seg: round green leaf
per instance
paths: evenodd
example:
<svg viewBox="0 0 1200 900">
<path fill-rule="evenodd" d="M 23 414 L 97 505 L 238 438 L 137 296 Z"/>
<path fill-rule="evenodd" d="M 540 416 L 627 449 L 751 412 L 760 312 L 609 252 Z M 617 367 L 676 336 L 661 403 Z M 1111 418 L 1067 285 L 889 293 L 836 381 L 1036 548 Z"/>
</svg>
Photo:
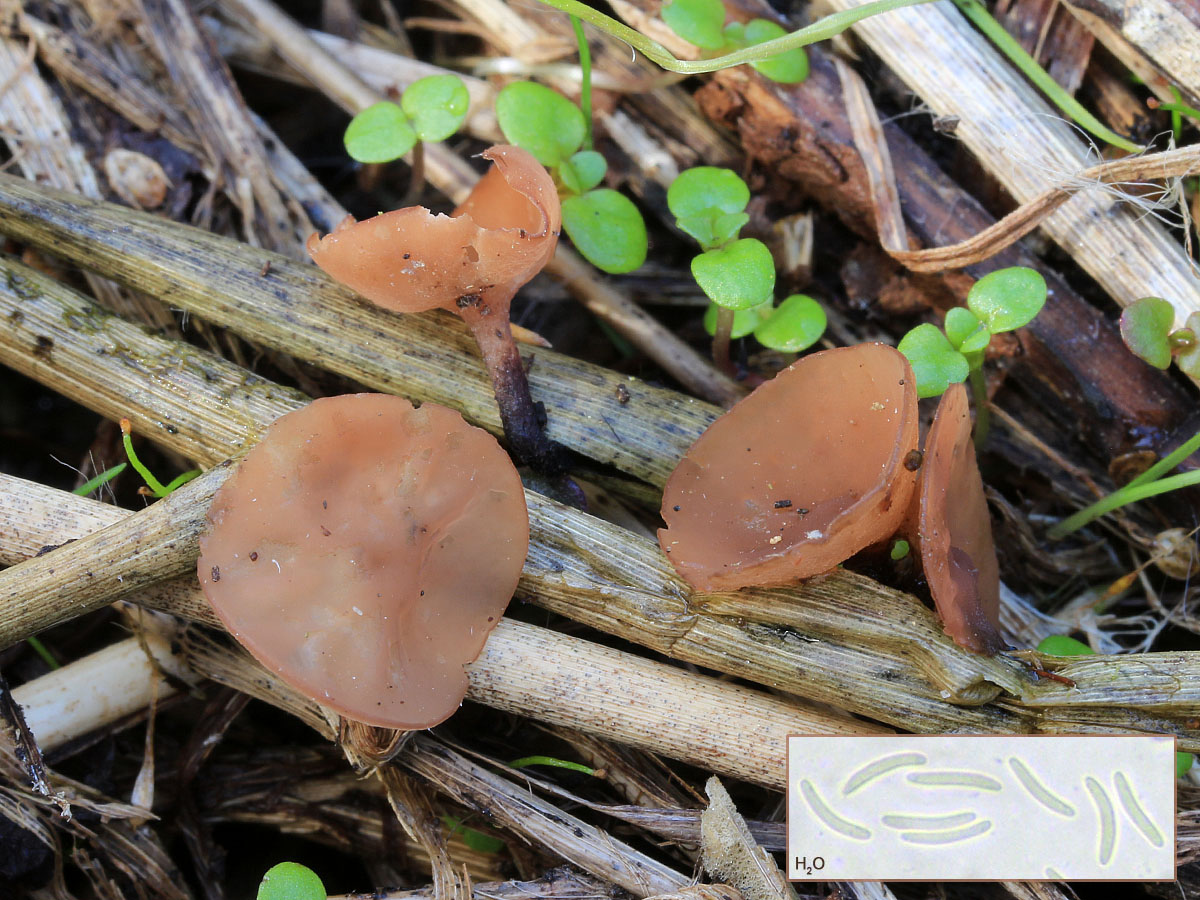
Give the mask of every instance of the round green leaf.
<svg viewBox="0 0 1200 900">
<path fill-rule="evenodd" d="M 586 129 L 583 114 L 576 105 L 560 94 L 542 85 L 527 81 L 512 83 L 504 88 L 497 97 L 495 107 L 498 122 L 507 141 L 528 151 L 545 166 L 554 167 L 571 157 L 581 147 Z"/>
<path fill-rule="evenodd" d="M 824 333 L 827 323 L 826 313 L 819 303 L 807 295 L 793 294 L 784 300 L 765 323 L 755 330 L 756 339 L 769 348 L 784 352 L 799 352 L 814 344 Z"/>
<path fill-rule="evenodd" d="M 698 166 L 686 170 L 676 177 L 668 189 L 667 198 L 668 206 L 672 214 L 680 219 L 717 213 L 742 213 L 750 200 L 750 190 L 741 178 L 730 169 L 707 166 Z"/>
<path fill-rule="evenodd" d="M 300 864 L 292 862 L 283 862 L 274 866 L 266 872 L 260 884 L 257 895 L 257 900 L 326 900 L 327 894 L 321 879 L 310 869 Z"/>
<path fill-rule="evenodd" d="M 918 396 L 922 398 L 937 396 L 943 393 L 950 384 L 963 382 L 969 374 L 968 360 L 953 347 L 943 332 L 932 324 L 926 323 L 917 326 L 905 335 L 899 343 L 898 348 L 906 357 L 912 365 L 917 382 Z"/>
<path fill-rule="evenodd" d="M 768 300 L 763 303 L 748 309 L 735 311 L 730 339 L 739 339 L 751 333 L 770 315 L 774 300 Z M 720 306 L 710 301 L 703 318 L 703 324 L 706 331 L 710 336 L 715 336 L 718 313 Z"/>
<path fill-rule="evenodd" d="M 1041 309 L 1047 298 L 1046 282 L 1040 273 L 1028 267 L 1011 267 L 990 273 L 977 281 L 968 293 L 967 306 L 985 323 L 993 334 L 1014 330 L 1028 324 Z"/>
<path fill-rule="evenodd" d="M 1176 760 L 1175 772 L 1176 778 L 1181 778 L 1185 776 L 1192 767 L 1195 758 L 1193 754 L 1184 752 L 1177 752 L 1175 756 Z"/>
<path fill-rule="evenodd" d="M 706 295 L 721 306 L 736 310 L 757 306 L 773 294 L 775 279 L 774 263 L 769 251 L 763 243 L 755 239 L 740 239 L 718 249 L 710 250 L 694 258 L 691 264 L 692 274 Z"/>
<path fill-rule="evenodd" d="M 1120 330 L 1123 341 L 1132 353 L 1156 368 L 1165 369 L 1169 366 L 1172 356 L 1169 335 L 1175 319 L 1175 310 L 1168 301 L 1155 297 L 1145 297 L 1134 302 L 1125 308 L 1120 318 Z"/>
<path fill-rule="evenodd" d="M 986 348 L 992 336 L 988 328 L 968 309 L 961 307 L 954 307 L 947 312 L 944 323 L 945 332 L 952 346 L 965 355 L 980 352 Z"/>
<path fill-rule="evenodd" d="M 778 83 L 791 84 L 802 82 L 809 74 L 809 62 L 804 48 L 796 48 L 775 55 L 767 59 L 751 63 L 752 67 L 769 79 Z M 785 36 L 788 32 L 778 24 L 764 19 L 754 19 L 745 26 L 744 39 L 746 44 L 752 46 L 780 37 Z"/>
<path fill-rule="evenodd" d="M 401 107 L 389 101 L 384 101 L 366 108 L 352 119 L 344 135 L 344 144 L 348 154 L 354 159 L 363 163 L 384 163 L 392 161 L 409 152 L 417 141 L 417 135 Z"/>
<path fill-rule="evenodd" d="M 1200 378 L 1200 340 L 1178 353 L 1175 357 L 1176 363 L 1181 370 L 1192 377 Z M 1185 325 L 1195 335 L 1200 335 L 1200 312 L 1194 312 L 1189 315 Z"/>
<path fill-rule="evenodd" d="M 898 561 L 906 557 L 910 552 L 910 544 L 905 540 L 901 539 L 897 539 L 892 546 L 890 553 L 890 558 L 894 561 Z"/>
<path fill-rule="evenodd" d="M 421 140 L 435 142 L 444 140 L 456 132 L 466 117 L 470 99 L 465 84 L 458 76 L 449 74 L 424 77 L 414 82 L 405 90 L 401 100 L 401 107 L 411 120 L 416 133 Z"/>
<path fill-rule="evenodd" d="M 1066 635 L 1049 635 L 1038 644 L 1037 651 L 1044 654 L 1058 656 L 1077 656 L 1096 655 L 1090 646 Z"/>
<path fill-rule="evenodd" d="M 595 266 L 608 273 L 618 274 L 633 271 L 645 261 L 648 243 L 645 223 L 636 206 L 625 196 L 612 189 L 603 188 L 565 199 L 562 203 L 563 226 L 578 251 Z"/>
<path fill-rule="evenodd" d="M 664 22 L 679 36 L 700 48 L 711 50 L 721 49 L 725 44 L 725 38 L 721 30 L 726 16 L 724 4 L 719 0 L 671 0 L 662 6 L 661 15 Z"/>
<path fill-rule="evenodd" d="M 601 154 L 592 150 L 580 150 L 563 163 L 559 170 L 559 177 L 572 192 L 582 194 L 596 187 L 602 181 L 607 169 L 607 162 Z"/>
</svg>

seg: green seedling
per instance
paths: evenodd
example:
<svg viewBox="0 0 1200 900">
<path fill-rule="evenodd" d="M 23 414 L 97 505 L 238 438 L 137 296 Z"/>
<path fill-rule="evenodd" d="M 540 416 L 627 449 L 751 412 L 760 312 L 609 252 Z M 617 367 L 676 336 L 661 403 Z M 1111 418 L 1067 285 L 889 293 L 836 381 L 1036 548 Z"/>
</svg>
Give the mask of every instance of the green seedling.
<svg viewBox="0 0 1200 900">
<path fill-rule="evenodd" d="M 906 540 L 898 539 L 893 544 L 890 553 L 890 558 L 894 561 L 898 561 L 903 559 L 908 556 L 911 551 L 910 545 Z"/>
<path fill-rule="evenodd" d="M 441 142 L 455 133 L 466 117 L 470 100 L 465 84 L 455 75 L 446 74 L 428 76 L 414 82 L 404 91 L 399 104 L 389 101 L 374 104 L 361 112 L 352 119 L 345 133 L 344 142 L 348 154 L 357 161 L 370 164 L 391 162 L 412 151 L 413 159 L 409 196 L 415 198 L 424 179 L 424 142 Z"/>
<path fill-rule="evenodd" d="M 139 489 L 139 493 L 148 493 L 159 499 L 164 498 L 178 488 L 202 474 L 199 469 L 187 471 L 178 476 L 166 485 L 161 483 L 138 458 L 133 447 L 131 435 L 132 426 L 129 418 L 122 418 L 120 424 L 124 448 L 130 464 L 142 477 L 146 484 L 146 488 Z"/>
<path fill-rule="evenodd" d="M 447 74 L 429 76 L 416 81 L 405 90 L 400 103 L 384 101 L 366 108 L 351 120 L 344 137 L 345 148 L 351 157 L 363 163 L 384 163 L 393 161 L 413 150 L 419 141 L 441 142 L 456 132 L 466 117 L 469 105 L 469 96 L 465 84 L 456 76 Z"/>
<path fill-rule="evenodd" d="M 749 218 L 745 210 L 751 196 L 747 185 L 737 174 L 728 169 L 702 166 L 683 171 L 668 188 L 668 206 L 681 230 L 697 241 L 703 252 L 691 260 L 692 275 L 711 302 L 704 319 L 706 328 L 713 337 L 713 357 L 722 370 L 731 373 L 733 368 L 729 358 L 729 341 L 752 334 L 766 347 L 784 352 L 798 352 L 816 343 L 826 328 L 826 313 L 813 298 L 798 294 L 789 296 L 777 308 L 774 303 L 775 269 L 769 249 L 758 239 L 737 237 Z"/>
<path fill-rule="evenodd" d="M 471 849 L 478 852 L 495 854 L 501 852 L 506 846 L 504 841 L 493 836 L 467 826 L 462 820 L 450 815 L 444 815 L 440 818 L 449 831 L 448 837 L 457 834 L 461 834 L 464 843 Z"/>
<path fill-rule="evenodd" d="M 1047 289 L 1044 279 L 1037 271 L 1026 267 L 1013 267 L 993 272 L 978 280 L 968 293 L 966 308 L 955 307 L 945 316 L 944 331 L 929 323 L 916 326 L 901 339 L 898 348 L 910 360 L 917 382 L 918 397 L 938 397 L 951 384 L 969 379 L 976 404 L 976 447 L 982 446 L 987 436 L 989 416 L 982 366 L 986 349 L 993 335 L 1023 327 L 1035 317 L 1046 301 Z"/>
<path fill-rule="evenodd" d="M 608 273 L 617 274 L 633 271 L 645 261 L 648 245 L 645 223 L 638 209 L 627 197 L 612 189 L 598 187 L 608 169 L 604 157 L 590 148 L 589 120 L 577 105 L 550 88 L 531 82 L 515 82 L 505 87 L 496 98 L 496 113 L 500 128 L 509 142 L 525 149 L 553 173 L 562 201 L 563 227 L 578 251 L 596 267 Z"/>
<path fill-rule="evenodd" d="M 1088 645 L 1066 635 L 1052 635 L 1043 639 L 1037 646 L 1037 652 L 1047 655 L 1068 657 L 1096 655 L 1094 650 Z M 1175 757 L 1175 772 L 1176 778 L 1182 778 L 1192 767 L 1194 760 L 1193 754 L 1184 752 L 1176 752 Z"/>
<path fill-rule="evenodd" d="M 777 24 L 766 19 L 755 19 L 745 24 L 735 23 L 725 24 L 726 10 L 721 0 L 672 0 L 662 6 L 661 15 L 664 21 L 677 35 L 704 50 L 717 54 L 724 54 L 764 44 L 788 36 L 787 31 Z M 751 63 L 753 67 L 770 80 L 788 84 L 801 82 L 807 77 L 809 69 L 807 55 L 800 46 Z"/>
<path fill-rule="evenodd" d="M 326 900 L 327 894 L 324 886 L 318 875 L 306 866 L 292 862 L 282 862 L 269 869 L 265 874 L 258 888 L 257 900 Z"/>
<path fill-rule="evenodd" d="M 1173 359 L 1181 370 L 1193 377 L 1200 378 L 1200 313 L 1190 313 L 1183 328 L 1174 329 L 1175 309 L 1168 301 L 1155 297 L 1146 297 L 1138 300 L 1126 307 L 1120 318 L 1120 331 L 1123 340 L 1132 353 L 1156 368 L 1166 369 Z"/>
</svg>

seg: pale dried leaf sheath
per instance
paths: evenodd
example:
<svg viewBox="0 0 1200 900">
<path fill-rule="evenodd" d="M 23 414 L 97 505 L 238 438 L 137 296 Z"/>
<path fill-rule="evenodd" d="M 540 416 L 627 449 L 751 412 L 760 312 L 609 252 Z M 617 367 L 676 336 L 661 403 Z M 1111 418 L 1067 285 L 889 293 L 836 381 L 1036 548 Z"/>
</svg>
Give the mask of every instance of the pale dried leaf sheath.
<svg viewBox="0 0 1200 900">
<path fill-rule="evenodd" d="M 1000 56 L 951 4 L 929 4 L 902 9 L 858 22 L 853 29 L 940 116 L 955 116 L 961 120 L 956 134 L 1019 202 L 1027 202 L 1055 183 L 1090 166 L 1085 148 L 1072 128 Z M 1156 221 L 1105 193 L 1078 195 L 1042 224 L 1047 233 L 1086 270 L 1122 306 L 1149 294 L 1171 299 L 1180 324 L 1200 306 L 1200 287 L 1177 243 Z M 833 9 L 842 10 L 862 5 L 858 0 L 832 0 Z"/>
</svg>

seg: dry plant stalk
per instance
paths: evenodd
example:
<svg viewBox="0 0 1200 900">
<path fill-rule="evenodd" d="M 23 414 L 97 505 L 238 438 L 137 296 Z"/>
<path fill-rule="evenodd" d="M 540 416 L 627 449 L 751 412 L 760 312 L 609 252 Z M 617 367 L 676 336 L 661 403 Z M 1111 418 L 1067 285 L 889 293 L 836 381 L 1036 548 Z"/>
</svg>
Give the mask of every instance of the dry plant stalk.
<svg viewBox="0 0 1200 900">
<path fill-rule="evenodd" d="M 187 229 L 152 216 L 42 188 L 18 178 L 0 175 L 0 231 L 144 291 L 211 323 L 253 336 L 255 341 L 356 380 L 370 388 L 458 408 L 468 420 L 499 435 L 502 431 L 492 389 L 464 327 L 446 314 L 395 315 L 370 305 L 311 266 L 196 229 Z M 539 351 L 528 373 L 533 396 L 551 409 L 548 436 L 568 447 L 651 483 L 662 484 L 685 448 L 720 412 L 712 405 L 549 351 Z M 186 456 L 205 459 L 206 446 L 227 446 L 234 432 L 244 441 L 246 429 L 241 423 L 223 437 L 198 434 Z M 281 390 L 247 374 L 245 386 L 229 384 L 230 393 L 278 395 Z M 191 350 L 180 348 L 177 366 L 195 371 Z M 173 363 L 144 358 L 131 363 L 157 368 Z M 41 292 L 44 281 L 32 281 L 26 294 Z"/>
<path fill-rule="evenodd" d="M 1195 51 L 1200 38 L 1200 23 L 1186 11 L 1191 4 L 1169 0 L 1140 0 L 1136 3 L 1127 3 L 1120 0 L 1077 0 L 1063 3 L 1102 43 L 1156 92 L 1162 101 L 1172 101 L 1169 85 L 1174 83 L 1185 95 L 1188 103 L 1194 106 L 1200 103 L 1200 59 Z"/>
<path fill-rule="evenodd" d="M 731 776 L 779 789 L 783 787 L 788 733 L 865 734 L 880 730 L 831 713 L 819 711 L 526 623 L 503 618 L 477 660 L 467 667 L 470 699 L 497 708 L 612 739 Z M 18 688 L 18 699 L 30 709 L 30 726 L 46 748 L 57 745 L 145 706 L 153 689 L 153 673 L 138 640 L 131 638 Z M 14 563 L 35 554 L 42 544 L 77 541 L 98 528 L 132 515 L 128 511 L 0 474 L 0 561 Z M 195 671 L 287 709 L 323 733 L 330 734 L 316 706 L 280 686 L 276 679 L 246 654 L 190 639 L 183 641 L 186 659 Z M 192 576 L 136 594 L 136 602 L 221 629 Z M 183 661 L 172 656 L 165 640 L 147 637 L 158 663 L 180 678 L 184 676 Z M 93 700 L 51 706 L 57 697 L 81 699 L 85 694 Z M 622 705 L 622 717 L 611 716 L 614 703 Z"/>
<path fill-rule="evenodd" d="M 1072 703 L 1073 692 L 1060 685 L 1016 679 L 1021 696 L 1052 707 L 1039 714 L 1025 702 L 986 703 L 1000 688 L 979 685 L 1014 683 L 1003 671 L 1020 667 L 1014 659 L 979 659 L 962 681 L 931 684 L 926 673 L 935 667 L 913 665 L 910 642 L 896 632 L 896 623 L 923 618 L 932 623 L 932 613 L 913 598 L 852 576 L 838 573 L 785 591 L 829 621 L 816 630 L 839 639 L 803 640 L 790 631 L 696 612 L 688 591 L 651 541 L 530 494 L 533 542 L 518 594 L 566 616 L 678 658 L 823 701 L 910 731 L 1057 732 L 1131 727 L 1144 705 L 1164 716 L 1152 726 L 1144 719 L 1137 730 L 1155 727 L 1194 740 L 1181 709 L 1196 697 L 1197 671 L 1185 654 L 1153 654 L 1139 658 L 1103 657 L 1104 669 L 1090 670 L 1098 695 L 1104 695 L 1102 672 L 1122 672 L 1118 680 L 1129 690 L 1112 698 L 1133 708 L 1102 704 L 1086 711 Z M 104 315 L 77 295 L 15 263 L 0 263 L 10 273 L 0 299 L 25 317 L 2 352 L 10 364 L 37 377 L 63 380 L 78 401 L 104 409 L 118 396 L 143 399 L 148 406 L 124 406 L 140 421 L 172 423 L 169 430 L 151 433 L 171 446 L 194 448 L 202 461 L 213 462 L 223 450 L 220 444 L 196 445 L 194 420 L 212 423 L 205 431 L 210 441 L 220 434 L 239 447 L 297 401 L 262 403 L 262 398 L 279 396 L 261 379 L 253 391 L 244 390 L 245 374 L 225 361 L 189 349 L 190 366 L 176 365 L 173 345 Z M 28 573 L 45 584 L 68 576 L 53 552 L 0 574 L 0 584 L 17 591 Z M 160 514 L 162 552 L 186 556 L 196 535 L 168 525 Z M 262 421 L 238 429 L 227 420 L 246 394 L 255 399 Z M 846 604 L 861 611 L 874 635 L 865 641 L 846 631 Z M 54 336 L 57 356 L 52 367 L 32 351 L 37 334 Z M 86 567 L 90 557 L 75 544 L 62 549 Z M 949 639 L 932 627 L 937 655 L 950 645 Z M 23 637 L 24 629 L 10 616 L 8 638 Z M 103 532 L 78 544 L 110 540 Z M 953 707 L 946 699 L 986 705 Z M 940 669 L 953 673 L 958 665 L 951 659 Z M 125 588 L 110 578 L 107 586 L 119 593 Z M 85 332 L 71 329 L 76 320 L 87 324 Z M 146 390 L 146 378 L 156 383 L 155 394 Z M 155 361 L 130 368 L 127 360 Z M 44 616 L 35 604 L 29 616 Z"/>
<path fill-rule="evenodd" d="M 944 3 L 904 8 L 859 22 L 852 28 L 922 99 L 936 115 L 959 118 L 956 135 L 1020 203 L 1029 202 L 1069 174 L 1089 167 L 1086 149 L 1075 133 L 955 8 Z M 1109 194 L 1078 194 L 1042 223 L 1043 229 L 1122 306 L 1148 294 L 1168 298 L 1175 305 L 1177 322 L 1181 325 L 1189 313 L 1200 310 L 1200 288 L 1180 247 L 1158 223 Z M 830 0 L 831 8 L 841 10 L 862 5 L 862 0 Z"/>
<path fill-rule="evenodd" d="M 27 178 L 99 200 L 104 196 L 97 173 L 89 161 L 85 150 L 72 137 L 73 130 L 67 113 L 58 97 L 42 79 L 34 60 L 35 44 L 31 41 L 26 48 L 10 37 L 0 37 L 0 128 L 13 153 L 13 160 Z M 92 292 L 105 306 L 161 328 L 173 326 L 173 319 L 159 304 L 134 296 L 105 279 L 88 272 L 87 279 Z"/>
<path fill-rule="evenodd" d="M 432 75 L 445 74 L 450 71 L 433 64 L 323 32 L 308 29 L 307 35 L 380 96 L 399 96 L 413 81 Z M 216 40 L 221 53 L 233 66 L 297 84 L 308 85 L 310 81 L 284 61 L 283 68 L 271 42 L 256 32 L 250 32 L 211 17 L 201 20 L 206 31 Z M 470 103 L 462 131 L 489 143 L 503 143 L 494 113 L 495 90 L 485 80 L 453 72 L 462 80 L 468 91 Z"/>
<path fill-rule="evenodd" d="M 312 227 L 302 209 L 287 202 L 274 185 L 265 152 L 241 96 L 226 65 L 216 57 L 187 4 L 181 0 L 138 0 L 142 20 L 157 54 L 181 96 L 194 129 L 217 162 L 231 198 L 239 205 L 244 219 L 246 241 L 256 245 L 261 241 L 273 250 L 302 259 L 302 246 Z"/>
<path fill-rule="evenodd" d="M 425 734 L 413 736 L 406 753 L 394 763 L 433 784 L 457 802 L 471 809 L 487 810 L 490 819 L 498 825 L 523 836 L 535 846 L 546 845 L 552 847 L 567 861 L 581 866 L 593 874 L 620 886 L 639 897 L 669 893 L 688 885 L 689 879 L 682 874 L 615 839 L 603 831 L 541 799 L 526 787 L 522 787 L 474 763 L 455 750 Z"/>
<path fill-rule="evenodd" d="M 1076 194 L 1099 184 L 1119 185 L 1125 183 L 1175 179 L 1200 172 L 1200 145 L 1119 159 L 1093 166 L 1044 191 L 969 240 L 947 246 L 910 251 L 886 141 L 866 86 L 856 72 L 839 60 L 838 69 L 857 148 L 866 167 L 882 247 L 896 260 L 914 272 L 937 272 L 974 265 L 1000 252 L 1035 229 Z"/>
</svg>

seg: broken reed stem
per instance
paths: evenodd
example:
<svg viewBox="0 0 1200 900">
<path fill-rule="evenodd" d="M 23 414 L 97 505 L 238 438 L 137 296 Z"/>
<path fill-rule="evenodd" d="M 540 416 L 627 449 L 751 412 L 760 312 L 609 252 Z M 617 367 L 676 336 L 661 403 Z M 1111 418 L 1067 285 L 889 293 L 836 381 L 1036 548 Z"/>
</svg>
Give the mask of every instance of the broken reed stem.
<svg viewBox="0 0 1200 900">
<path fill-rule="evenodd" d="M 766 786 L 782 790 L 786 769 L 786 736 L 793 733 L 864 734 L 879 731 L 843 716 L 820 711 L 529 624 L 504 618 L 489 638 L 479 658 L 468 666 L 469 698 L 486 705 L 593 734 Z M 145 706 L 151 689 L 150 666 L 137 640 L 131 638 L 16 689 L 40 743 L 55 746 Z M 31 546 L 85 540 L 89 533 L 135 513 L 0 474 L 0 561 L 11 563 L 31 554 Z M 208 626 L 221 627 L 192 577 L 141 592 L 130 599 Z M 214 657 L 186 654 L 200 673 L 229 684 L 239 666 L 235 688 L 275 681 L 274 676 L 241 652 L 215 669 L 203 663 Z M 288 691 L 252 689 L 252 693 L 311 722 L 310 702 Z M 148 635 L 157 660 L 176 675 L 183 674 L 163 640 Z M 623 710 L 620 717 L 611 716 L 616 704 Z"/>
<path fill-rule="evenodd" d="M 565 616 L 679 659 L 817 700 L 911 731 L 1063 732 L 1133 726 L 1135 712 L 1113 708 L 1088 713 L 1086 724 L 1079 722 L 1067 687 L 1017 679 L 1021 699 L 1036 697 L 1060 708 L 1041 716 L 1021 702 L 956 707 L 946 700 L 980 704 L 1000 690 L 985 683 L 1013 684 L 1013 675 L 1004 676 L 1005 661 L 970 657 L 979 667 L 960 669 L 953 682 L 929 682 L 935 671 L 953 672 L 962 664 L 951 657 L 945 665 L 913 664 L 911 644 L 898 634 L 896 623 L 924 618 L 929 624 L 928 654 L 959 652 L 934 623 L 933 614 L 912 597 L 841 572 L 779 592 L 826 620 L 812 630 L 840 637 L 810 640 L 774 627 L 698 613 L 690 593 L 653 542 L 528 492 L 532 546 L 517 594 Z M 247 372 L 202 351 L 187 347 L 181 361 L 179 346 L 109 316 L 72 291 L 12 261 L 0 260 L 0 316 L 16 324 L 0 333 L 0 359 L 35 378 L 69 386 L 72 398 L 105 412 L 122 396 L 121 412 L 146 426 L 151 437 L 207 463 L 254 440 L 271 420 L 303 403 L 302 395 L 257 379 L 249 386 Z M 1172 696 L 1191 697 L 1200 672 L 1169 653 L 1136 658 L 1104 657 L 1110 671 L 1121 670 L 1128 703 L 1152 707 L 1164 717 L 1153 727 L 1195 738 Z M 1152 694 L 1139 693 L 1160 657 L 1175 681 L 1173 689 L 1158 681 Z M 166 528 L 161 539 L 169 544 L 196 539 Z M 23 580 L 18 567 L 0 575 L 0 586 Z M 53 553 L 21 566 L 57 567 Z M 23 638 L 28 631 L 12 622 L 6 640 Z M 40 350 L 39 335 L 55 345 L 49 360 Z M 855 610 L 856 625 L 849 628 L 847 610 Z M 1098 669 L 1089 675 L 1104 684 Z M 1136 729 L 1150 729 L 1147 718 Z M 862 627 L 872 633 L 854 637 Z"/>
<path fill-rule="evenodd" d="M 168 641 L 155 634 L 145 634 L 144 642 L 136 638 L 127 638 L 13 689 L 13 697 L 24 709 L 26 721 L 43 752 L 48 752 L 79 737 L 147 709 L 156 698 L 160 701 L 175 693 L 175 687 L 159 673 L 161 668 L 180 678 L 187 674 L 172 652 Z M 153 653 L 153 661 L 147 657 L 146 647 Z"/>
<path fill-rule="evenodd" d="M 397 315 L 371 305 L 312 266 L 196 229 L 109 204 L 43 188 L 21 179 L 0 174 L 0 232 L 124 283 L 198 317 L 378 390 L 456 408 L 470 421 L 500 435 L 502 431 L 491 386 L 464 325 L 444 313 Z M 601 463 L 614 465 L 633 476 L 661 486 L 687 447 L 720 412 L 713 406 L 550 351 L 538 350 L 528 374 L 532 394 L 552 411 L 547 428 L 550 438 Z M 32 303 L 54 283 L 16 269 L 14 289 Z M 228 386 L 240 395 L 255 392 L 262 379 L 242 376 L 248 387 Z M 131 365 L 160 369 L 164 364 L 151 358 L 130 359 Z M 191 350 L 180 350 L 181 366 L 188 367 Z M 193 458 L 211 458 L 197 445 Z M 105 352 L 123 354 L 121 343 Z"/>
</svg>

